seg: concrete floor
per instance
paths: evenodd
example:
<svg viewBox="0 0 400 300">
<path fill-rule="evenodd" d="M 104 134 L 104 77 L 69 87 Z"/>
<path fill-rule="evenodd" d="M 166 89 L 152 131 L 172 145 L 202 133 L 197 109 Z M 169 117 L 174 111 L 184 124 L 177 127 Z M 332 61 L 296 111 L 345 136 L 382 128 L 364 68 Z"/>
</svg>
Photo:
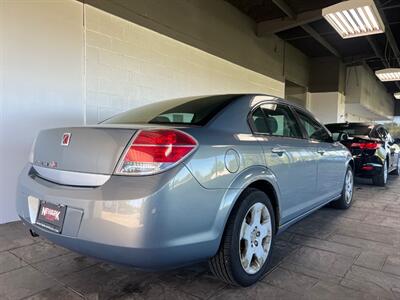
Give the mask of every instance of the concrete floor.
<svg viewBox="0 0 400 300">
<path fill-rule="evenodd" d="M 54 245 L 39 238 L 34 239 L 29 236 L 21 223 L 17 222 L 0 226 L 0 299 L 79 299 L 83 298 L 99 299 L 242 299 L 246 297 L 256 299 L 400 299 L 400 180 L 393 176 L 386 188 L 375 187 L 363 181 L 357 183 L 354 203 L 351 209 L 345 211 L 323 208 L 292 227 L 277 240 L 274 253 L 274 269 L 259 283 L 252 287 L 244 289 L 230 287 L 212 277 L 204 264 L 188 268 L 160 273 L 148 273 L 109 264 L 85 257 Z"/>
</svg>

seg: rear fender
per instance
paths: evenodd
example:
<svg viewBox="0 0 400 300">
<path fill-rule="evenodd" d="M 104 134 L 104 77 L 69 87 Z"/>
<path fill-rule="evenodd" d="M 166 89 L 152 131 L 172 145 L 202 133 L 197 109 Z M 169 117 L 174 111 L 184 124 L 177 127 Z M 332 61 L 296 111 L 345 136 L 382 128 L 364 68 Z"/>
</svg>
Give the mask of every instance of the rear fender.
<svg viewBox="0 0 400 300">
<path fill-rule="evenodd" d="M 355 170 L 355 164 L 353 159 L 350 155 L 348 158 L 347 156 L 346 163 L 346 169 L 347 171 L 347 166 L 350 166 L 354 172 Z"/>
<path fill-rule="evenodd" d="M 265 167 L 260 165 L 261 166 L 253 166 L 248 168 L 244 170 L 234 179 L 225 193 L 216 217 L 216 222 L 214 225 L 215 232 L 219 234 L 219 240 L 221 240 L 226 224 L 231 212 L 235 205 L 243 190 L 253 183 L 257 181 L 262 180 L 266 181 L 272 185 L 275 191 L 277 199 L 277 203 L 279 203 L 280 196 L 280 192 L 275 175 L 269 169 Z"/>
</svg>

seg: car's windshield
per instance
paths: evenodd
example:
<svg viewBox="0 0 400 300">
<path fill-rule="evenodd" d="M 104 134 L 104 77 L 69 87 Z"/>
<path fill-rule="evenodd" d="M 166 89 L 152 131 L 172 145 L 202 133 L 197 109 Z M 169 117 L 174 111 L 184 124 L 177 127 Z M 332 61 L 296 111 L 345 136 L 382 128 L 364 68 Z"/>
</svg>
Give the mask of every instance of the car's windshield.
<svg viewBox="0 0 400 300">
<path fill-rule="evenodd" d="M 204 125 L 233 99 L 238 97 L 238 95 L 216 95 L 218 96 L 197 97 L 174 99 L 155 103 L 129 110 L 104 121 L 105 124 L 140 124 L 144 123 L 161 124 L 173 124 Z"/>
</svg>

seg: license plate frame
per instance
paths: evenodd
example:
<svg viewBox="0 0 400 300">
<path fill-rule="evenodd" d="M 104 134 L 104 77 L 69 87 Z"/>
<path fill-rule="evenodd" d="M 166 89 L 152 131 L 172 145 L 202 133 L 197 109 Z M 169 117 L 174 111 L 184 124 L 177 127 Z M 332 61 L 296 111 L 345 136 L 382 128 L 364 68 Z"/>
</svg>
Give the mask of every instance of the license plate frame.
<svg viewBox="0 0 400 300">
<path fill-rule="evenodd" d="M 57 205 L 50 202 L 45 202 L 47 201 L 40 200 L 38 214 L 35 224 L 36 224 L 46 229 L 56 233 L 61 233 L 63 226 L 67 207 L 63 205 Z"/>
</svg>

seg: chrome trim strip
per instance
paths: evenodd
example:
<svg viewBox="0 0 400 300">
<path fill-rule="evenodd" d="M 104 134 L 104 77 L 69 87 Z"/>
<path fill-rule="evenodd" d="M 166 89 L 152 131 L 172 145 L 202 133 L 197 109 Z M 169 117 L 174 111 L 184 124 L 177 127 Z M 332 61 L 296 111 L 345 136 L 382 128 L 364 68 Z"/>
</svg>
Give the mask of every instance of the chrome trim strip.
<svg viewBox="0 0 400 300">
<path fill-rule="evenodd" d="M 33 167 L 40 176 L 41 177 L 48 180 L 59 184 L 75 186 L 89 186 L 87 187 L 101 186 L 110 179 L 111 175 L 95 174 L 91 173 L 87 173 L 68 171 L 53 169 L 33 165 Z"/>
</svg>

